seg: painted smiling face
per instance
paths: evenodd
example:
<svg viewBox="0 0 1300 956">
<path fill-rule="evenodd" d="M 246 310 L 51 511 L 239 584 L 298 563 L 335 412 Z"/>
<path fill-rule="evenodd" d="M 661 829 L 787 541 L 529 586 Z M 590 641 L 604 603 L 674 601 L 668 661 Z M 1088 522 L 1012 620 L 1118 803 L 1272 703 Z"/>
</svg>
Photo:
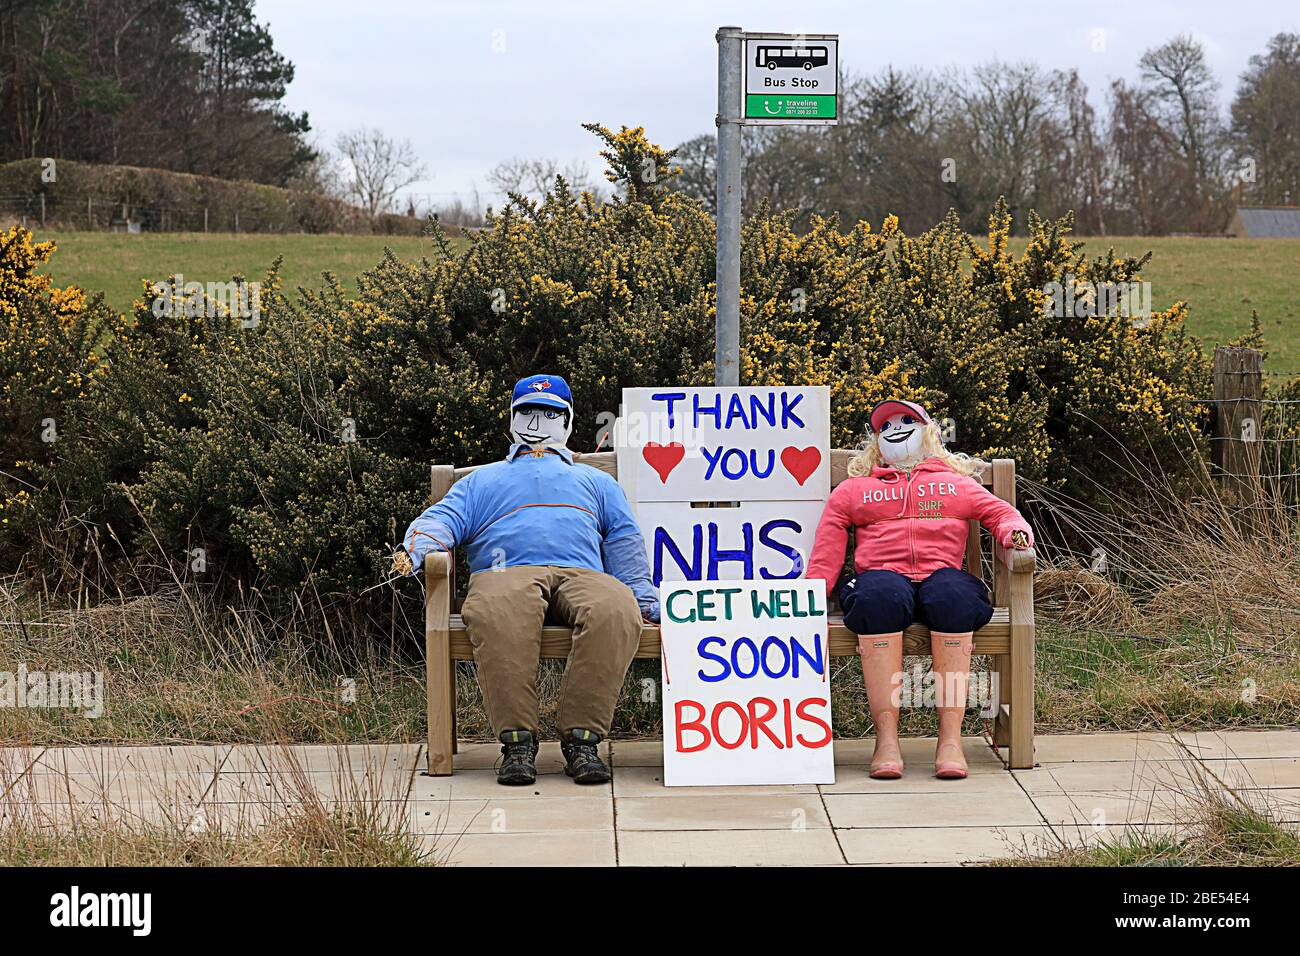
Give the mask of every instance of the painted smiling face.
<svg viewBox="0 0 1300 956">
<path fill-rule="evenodd" d="M 565 409 L 542 405 L 524 405 L 514 409 L 512 413 L 510 431 L 513 440 L 517 443 L 535 446 L 565 446 L 571 431 L 571 416 Z"/>
<path fill-rule="evenodd" d="M 909 467 L 920 461 L 923 456 L 922 449 L 926 424 L 918 417 L 908 413 L 900 413 L 890 417 L 883 423 L 878 438 L 881 460 L 897 467 Z"/>
</svg>

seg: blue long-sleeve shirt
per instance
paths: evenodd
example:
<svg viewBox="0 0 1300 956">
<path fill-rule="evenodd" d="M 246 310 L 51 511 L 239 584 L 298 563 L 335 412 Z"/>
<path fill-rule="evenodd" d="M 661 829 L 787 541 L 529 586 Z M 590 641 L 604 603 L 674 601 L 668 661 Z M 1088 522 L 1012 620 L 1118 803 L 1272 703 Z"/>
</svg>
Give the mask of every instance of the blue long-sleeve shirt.
<svg viewBox="0 0 1300 956">
<path fill-rule="evenodd" d="M 585 568 L 610 574 L 629 586 L 645 616 L 656 622 L 659 617 L 658 598 L 651 579 L 643 538 L 621 487 L 608 473 L 575 462 L 568 448 L 549 448 L 539 455 L 526 446 L 515 444 L 505 460 L 480 467 L 452 485 L 448 493 L 411 523 L 402 542 L 417 573 L 427 552 L 466 546 L 471 574 L 503 566 L 552 566 Z"/>
</svg>

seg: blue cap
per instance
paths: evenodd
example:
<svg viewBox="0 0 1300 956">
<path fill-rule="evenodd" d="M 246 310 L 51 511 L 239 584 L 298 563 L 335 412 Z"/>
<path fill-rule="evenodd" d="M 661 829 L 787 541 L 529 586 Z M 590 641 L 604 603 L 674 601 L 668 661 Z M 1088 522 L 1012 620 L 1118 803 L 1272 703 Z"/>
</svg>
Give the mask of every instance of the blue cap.
<svg viewBox="0 0 1300 956">
<path fill-rule="evenodd" d="M 515 385 L 512 398 L 511 409 L 526 405 L 545 405 L 572 411 L 572 398 L 570 389 L 566 381 L 561 376 L 541 374 L 520 379 Z"/>
</svg>

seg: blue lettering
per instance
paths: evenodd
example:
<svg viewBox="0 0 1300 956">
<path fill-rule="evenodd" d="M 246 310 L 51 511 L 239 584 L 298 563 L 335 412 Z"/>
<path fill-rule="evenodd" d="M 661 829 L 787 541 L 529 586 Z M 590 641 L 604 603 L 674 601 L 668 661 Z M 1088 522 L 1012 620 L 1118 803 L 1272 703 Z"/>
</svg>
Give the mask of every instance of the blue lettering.
<svg viewBox="0 0 1300 956">
<path fill-rule="evenodd" d="M 752 678 L 757 674 L 760 667 L 760 655 L 757 647 L 749 637 L 742 637 L 733 643 L 731 650 L 731 662 L 733 670 L 737 677 L 744 679 Z M 751 655 L 752 669 L 747 673 L 742 671 L 738 657 L 738 652 L 741 647 L 746 647 Z"/>
<path fill-rule="evenodd" d="M 756 456 L 758 452 L 755 450 L 750 450 L 750 462 L 751 470 L 756 478 L 766 478 L 771 474 L 775 463 L 775 451 L 769 448 L 768 453 L 768 466 L 766 471 L 759 472 Z"/>
<path fill-rule="evenodd" d="M 766 397 L 766 407 L 764 407 L 763 398 L 757 395 L 751 395 L 751 415 L 754 427 L 757 427 L 759 417 L 766 419 L 768 426 L 776 427 L 775 393 L 770 391 Z"/>
<path fill-rule="evenodd" d="M 730 479 L 737 479 L 743 477 L 746 472 L 746 462 L 745 453 L 738 449 L 729 449 L 722 458 L 722 472 L 724 476 Z M 727 462 L 733 460 L 733 456 L 739 457 L 739 466 L 738 470 L 728 469 Z"/>
<path fill-rule="evenodd" d="M 655 527 L 653 582 L 656 587 L 663 582 L 663 556 L 665 549 L 688 580 L 700 580 L 703 547 L 702 528 L 697 523 L 693 530 L 693 562 L 688 562 L 665 528 Z"/>
<path fill-rule="evenodd" d="M 740 562 L 745 570 L 740 579 L 753 579 L 753 524 L 747 521 L 742 525 L 744 540 L 743 550 L 724 550 L 718 548 L 718 524 L 709 522 L 709 555 L 707 580 L 719 580 L 718 565 L 725 562 Z M 696 525 L 697 534 L 700 526 Z"/>
<path fill-rule="evenodd" d="M 651 401 L 662 401 L 667 403 L 667 422 L 670 429 L 674 426 L 674 411 L 673 406 L 675 402 L 686 398 L 685 392 L 675 392 L 673 393 L 655 393 L 651 395 Z"/>
<path fill-rule="evenodd" d="M 795 521 L 788 519 L 775 519 L 764 524 L 759 530 L 759 542 L 789 559 L 791 563 L 791 569 L 783 574 L 772 574 L 765 568 L 760 568 L 760 578 L 768 580 L 774 579 L 779 580 L 799 578 L 804 570 L 804 560 L 798 549 L 774 539 L 772 532 L 784 528 L 788 528 L 797 534 L 801 532 L 801 526 Z"/>
<path fill-rule="evenodd" d="M 792 676 L 798 678 L 798 672 L 799 660 L 801 656 L 813 669 L 815 673 L 824 675 L 824 656 L 821 635 L 814 635 L 815 657 L 810 655 L 807 650 L 792 637 L 790 642 L 793 653 L 792 670 Z"/>
<path fill-rule="evenodd" d="M 764 640 L 761 649 L 761 655 L 764 673 L 770 678 L 781 678 L 791 669 L 791 652 L 785 643 L 775 636 L 770 636 Z M 782 668 L 778 671 L 774 672 L 768 664 L 768 649 L 774 645 L 779 648 L 783 657 Z"/>
<path fill-rule="evenodd" d="M 728 661 L 724 658 L 712 653 L 705 648 L 709 645 L 714 644 L 721 646 L 725 644 L 724 640 L 716 635 L 702 639 L 697 646 L 697 652 L 700 657 L 721 665 L 721 671 L 715 675 L 706 674 L 702 668 L 697 672 L 700 679 L 706 682 L 718 682 L 724 680 L 730 673 L 730 667 Z"/>
<path fill-rule="evenodd" d="M 728 404 L 728 410 L 726 426 L 729 430 L 737 417 L 743 426 L 747 429 L 751 427 L 749 422 L 746 417 L 742 399 L 739 394 L 733 393 Z"/>
<path fill-rule="evenodd" d="M 790 422 L 793 421 L 801 428 L 806 427 L 804 423 L 794 412 L 795 406 L 797 406 L 804 396 L 802 393 L 796 395 L 792 401 L 788 401 L 789 397 L 787 393 L 781 392 L 781 411 L 782 423 L 781 427 L 784 429 L 790 427 Z"/>
<path fill-rule="evenodd" d="M 723 450 L 720 446 L 714 450 L 714 454 L 710 456 L 708 448 L 701 446 L 701 453 L 708 463 L 705 476 L 706 480 L 711 477 L 716 466 L 723 454 Z"/>
<path fill-rule="evenodd" d="M 700 428 L 700 417 L 712 415 L 716 428 L 722 428 L 721 411 L 721 394 L 715 394 L 712 407 L 702 407 L 700 403 L 700 396 L 697 392 L 693 397 L 694 423 L 695 428 Z"/>
</svg>

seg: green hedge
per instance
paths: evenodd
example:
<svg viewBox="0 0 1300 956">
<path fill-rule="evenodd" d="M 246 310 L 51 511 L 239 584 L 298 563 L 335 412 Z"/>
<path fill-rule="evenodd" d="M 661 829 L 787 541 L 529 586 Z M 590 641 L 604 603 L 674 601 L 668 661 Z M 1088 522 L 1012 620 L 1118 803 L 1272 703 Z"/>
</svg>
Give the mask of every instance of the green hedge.
<svg viewBox="0 0 1300 956">
<path fill-rule="evenodd" d="M 234 181 L 150 168 L 90 164 L 60 159 L 54 162 L 54 182 L 46 182 L 44 159 L 28 159 L 0 165 L 0 208 L 12 215 L 27 213 L 29 224 L 40 220 L 40 195 L 44 195 L 47 226 L 67 229 L 108 228 L 126 205 L 132 217 L 150 231 L 203 231 L 207 209 L 207 228 L 214 232 L 289 232 L 414 235 L 422 231 L 422 219 L 394 214 L 371 215 L 352 204 L 318 194 L 245 181 Z"/>
</svg>

